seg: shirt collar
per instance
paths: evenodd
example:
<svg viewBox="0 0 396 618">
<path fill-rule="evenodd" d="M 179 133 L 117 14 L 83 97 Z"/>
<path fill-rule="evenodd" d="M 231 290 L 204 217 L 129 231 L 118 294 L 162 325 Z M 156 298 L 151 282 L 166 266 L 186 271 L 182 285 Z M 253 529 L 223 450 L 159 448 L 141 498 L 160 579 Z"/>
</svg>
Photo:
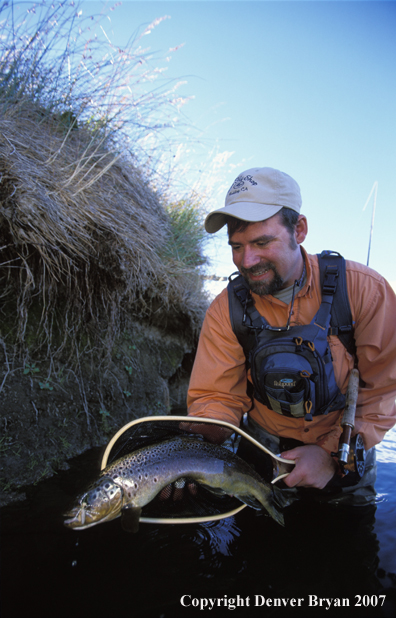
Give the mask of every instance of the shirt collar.
<svg viewBox="0 0 396 618">
<path fill-rule="evenodd" d="M 303 258 L 305 263 L 306 269 L 306 280 L 305 284 L 302 288 L 297 294 L 297 297 L 307 295 L 310 297 L 312 296 L 311 290 L 312 284 L 312 278 L 313 274 L 312 272 L 311 257 L 301 245 L 301 250 Z"/>
</svg>

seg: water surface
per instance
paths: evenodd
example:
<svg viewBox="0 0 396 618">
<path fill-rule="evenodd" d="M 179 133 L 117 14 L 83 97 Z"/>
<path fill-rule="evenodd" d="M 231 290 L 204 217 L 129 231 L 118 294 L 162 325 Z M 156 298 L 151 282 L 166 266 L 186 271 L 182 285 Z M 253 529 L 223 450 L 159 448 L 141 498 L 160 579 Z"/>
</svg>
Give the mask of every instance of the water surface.
<svg viewBox="0 0 396 618">
<path fill-rule="evenodd" d="M 345 509 L 301 503 L 286 510 L 286 525 L 283 529 L 264 513 L 247 508 L 234 517 L 199 525 L 162 525 L 142 524 L 136 535 L 124 533 L 118 520 L 78 532 L 67 529 L 62 524 L 62 514 L 74 496 L 96 475 L 102 450 L 95 449 L 71 461 L 71 469 L 28 490 L 28 500 L 2 508 L 1 544 L 2 574 L 1 599 L 2 618 L 174 618 L 195 616 L 280 617 L 353 616 L 370 617 L 396 617 L 396 499 L 394 488 L 396 473 L 396 432 L 394 428 L 378 448 L 377 505 L 372 508 Z"/>
</svg>

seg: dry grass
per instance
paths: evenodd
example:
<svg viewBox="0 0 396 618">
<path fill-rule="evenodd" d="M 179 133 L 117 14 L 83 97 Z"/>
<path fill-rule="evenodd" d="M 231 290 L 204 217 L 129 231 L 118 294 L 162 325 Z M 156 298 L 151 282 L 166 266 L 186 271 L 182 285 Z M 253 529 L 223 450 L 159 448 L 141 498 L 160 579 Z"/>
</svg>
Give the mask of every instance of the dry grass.
<svg viewBox="0 0 396 618">
<path fill-rule="evenodd" d="M 152 318 L 152 310 L 189 315 L 196 329 L 203 300 L 198 281 L 191 285 L 192 266 L 168 249 L 173 238 L 171 220 L 158 197 L 141 171 L 116 153 L 108 150 L 108 144 L 82 127 L 66 130 L 56 117 L 46 118 L 39 109 L 27 101 L 10 107 L 0 121 L 0 163 L 1 185 L 0 229 L 2 300 L 18 297 L 18 341 L 23 341 L 28 315 L 28 308 L 34 299 L 39 299 L 43 308 L 42 327 L 48 334 L 51 310 L 61 302 L 69 323 L 106 322 L 110 340 L 116 333 L 124 314 Z"/>
<path fill-rule="evenodd" d="M 186 337 L 193 339 L 198 331 L 207 305 L 197 267 L 204 261 L 201 251 L 202 228 L 198 211 L 192 202 L 187 203 L 188 217 L 175 216 L 183 207 L 166 203 L 163 192 L 151 185 L 152 170 L 126 148 L 123 133 L 128 124 L 124 97 L 118 107 L 114 105 L 118 86 L 107 77 L 101 82 L 96 74 L 95 95 L 90 102 L 81 94 L 86 86 L 74 82 L 76 97 L 69 93 L 66 103 L 63 95 L 47 84 L 47 78 L 55 75 L 60 87 L 66 83 L 60 70 L 47 67 L 38 53 L 42 48 L 42 42 L 27 38 L 28 43 L 14 54 L 17 64 L 11 62 L 9 51 L 4 45 L 0 61 L 2 80 L 0 84 L 0 274 L 0 298 L 4 323 L 10 324 L 9 315 L 13 315 L 12 326 L 3 329 L 3 341 L 16 343 L 25 358 L 33 354 L 27 335 L 28 328 L 35 329 L 34 344 L 36 349 L 46 348 L 51 359 L 66 351 L 78 360 L 81 346 L 110 354 L 115 340 L 130 319 L 142 319 L 169 329 L 184 329 Z M 147 111 L 147 131 L 153 131 L 147 102 L 142 98 L 137 118 L 140 122 Z M 99 108 L 102 82 L 104 88 L 102 99 L 106 108 Z M 190 247 L 188 259 L 181 249 L 184 245 Z M 151 96 L 149 106 L 156 106 Z M 40 61 L 44 70 L 40 76 Z M 137 107 L 134 100 L 130 110 Z"/>
</svg>

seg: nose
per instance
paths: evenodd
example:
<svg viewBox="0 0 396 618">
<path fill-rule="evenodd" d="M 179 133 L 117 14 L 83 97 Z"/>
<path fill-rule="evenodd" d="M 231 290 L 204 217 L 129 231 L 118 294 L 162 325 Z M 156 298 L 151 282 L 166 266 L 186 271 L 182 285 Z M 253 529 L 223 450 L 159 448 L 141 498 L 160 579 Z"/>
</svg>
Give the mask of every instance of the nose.
<svg viewBox="0 0 396 618">
<path fill-rule="evenodd" d="M 248 246 L 244 247 L 237 265 L 242 268 L 249 269 L 254 266 L 260 263 L 260 257 L 255 250 L 254 247 Z"/>
</svg>

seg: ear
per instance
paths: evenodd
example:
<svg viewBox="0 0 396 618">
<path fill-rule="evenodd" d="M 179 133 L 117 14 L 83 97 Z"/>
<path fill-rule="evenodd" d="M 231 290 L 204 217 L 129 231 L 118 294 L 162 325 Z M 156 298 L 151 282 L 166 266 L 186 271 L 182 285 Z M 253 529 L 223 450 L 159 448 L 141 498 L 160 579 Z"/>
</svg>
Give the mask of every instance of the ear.
<svg viewBox="0 0 396 618">
<path fill-rule="evenodd" d="M 308 225 L 306 217 L 303 215 L 299 215 L 295 228 L 295 232 L 294 232 L 296 243 L 300 244 L 304 241 L 307 235 L 308 231 Z"/>
</svg>

